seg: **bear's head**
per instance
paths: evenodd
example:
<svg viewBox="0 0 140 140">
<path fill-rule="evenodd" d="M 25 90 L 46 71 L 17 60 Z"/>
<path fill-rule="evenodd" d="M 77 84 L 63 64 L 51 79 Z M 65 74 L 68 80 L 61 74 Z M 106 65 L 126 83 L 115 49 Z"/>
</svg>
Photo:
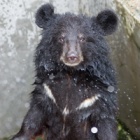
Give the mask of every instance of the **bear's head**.
<svg viewBox="0 0 140 140">
<path fill-rule="evenodd" d="M 112 34 L 116 30 L 118 22 L 118 19 L 116 15 L 113 11 L 107 10 L 102 11 L 95 17 L 89 17 L 82 15 L 75 15 L 70 13 L 62 14 L 55 14 L 53 6 L 49 4 L 45 4 L 39 8 L 36 14 L 36 23 L 39 27 L 43 29 L 42 34 L 42 39 L 36 50 L 35 61 L 37 72 L 41 71 L 42 73 L 46 71 L 60 71 L 64 69 L 67 70 L 76 70 L 89 71 L 89 73 L 98 77 L 99 78 L 105 79 L 111 77 L 110 72 L 113 71 L 112 66 L 108 57 L 108 53 L 109 51 L 108 46 L 104 38 L 104 36 Z"/>
</svg>

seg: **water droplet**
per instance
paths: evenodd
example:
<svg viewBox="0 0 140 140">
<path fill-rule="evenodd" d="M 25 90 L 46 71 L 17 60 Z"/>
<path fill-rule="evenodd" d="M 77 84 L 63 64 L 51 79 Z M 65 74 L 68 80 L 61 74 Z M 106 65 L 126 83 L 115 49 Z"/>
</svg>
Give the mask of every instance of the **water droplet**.
<svg viewBox="0 0 140 140">
<path fill-rule="evenodd" d="M 81 89 L 79 89 L 79 92 L 81 92 Z"/>
<path fill-rule="evenodd" d="M 115 90 L 113 86 L 108 86 L 107 91 L 112 92 Z"/>
<path fill-rule="evenodd" d="M 54 79 L 55 76 L 52 74 L 50 76 L 49 74 L 49 79 L 52 79 L 50 80 Z"/>
<path fill-rule="evenodd" d="M 95 127 L 92 127 L 91 130 L 92 133 L 97 133 L 98 131 L 99 130 Z"/>
<path fill-rule="evenodd" d="M 25 106 L 24 104 L 25 108 L 29 108 L 30 104 L 29 103 L 25 103 Z"/>
<path fill-rule="evenodd" d="M 12 56 L 12 52 L 8 52 L 7 54 L 10 58 Z"/>
<path fill-rule="evenodd" d="M 16 82 L 20 82 L 20 78 L 18 77 L 16 77 Z"/>
</svg>

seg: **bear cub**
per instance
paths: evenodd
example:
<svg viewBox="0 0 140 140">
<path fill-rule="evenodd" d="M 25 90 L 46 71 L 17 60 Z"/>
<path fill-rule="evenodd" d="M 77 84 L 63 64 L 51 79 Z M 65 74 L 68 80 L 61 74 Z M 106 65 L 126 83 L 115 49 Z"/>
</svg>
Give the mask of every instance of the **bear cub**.
<svg viewBox="0 0 140 140">
<path fill-rule="evenodd" d="M 44 139 L 47 140 L 117 140 L 117 124 L 116 120 L 117 108 L 117 98 L 115 74 L 114 70 L 109 57 L 109 48 L 104 37 L 111 34 L 117 29 L 118 19 L 114 12 L 110 10 L 101 11 L 97 16 L 90 17 L 83 15 L 77 15 L 70 13 L 60 14 L 54 13 L 54 7 L 50 4 L 45 4 L 38 9 L 35 16 L 36 24 L 42 29 L 42 38 L 35 52 L 35 58 L 36 78 L 34 83 L 35 87 L 34 91 L 31 94 L 31 99 L 30 108 L 24 119 L 20 130 L 11 140 L 30 140 L 41 134 L 45 134 Z"/>
</svg>

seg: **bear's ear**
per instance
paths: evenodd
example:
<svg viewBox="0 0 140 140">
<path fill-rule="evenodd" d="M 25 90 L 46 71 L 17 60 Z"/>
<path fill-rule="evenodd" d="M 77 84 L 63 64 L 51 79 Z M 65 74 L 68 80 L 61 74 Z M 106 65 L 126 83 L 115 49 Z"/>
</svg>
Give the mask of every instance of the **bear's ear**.
<svg viewBox="0 0 140 140">
<path fill-rule="evenodd" d="M 45 28 L 45 26 L 47 22 L 54 14 L 54 7 L 50 4 L 44 4 L 46 5 L 42 5 L 37 11 L 35 17 L 35 21 L 37 25 L 41 28 Z"/>
<path fill-rule="evenodd" d="M 102 11 L 97 15 L 96 20 L 97 24 L 100 26 L 103 31 L 104 35 L 109 35 L 113 33 L 116 29 L 118 24 L 118 17 L 117 16 L 113 11 L 109 10 L 106 10 Z"/>
</svg>

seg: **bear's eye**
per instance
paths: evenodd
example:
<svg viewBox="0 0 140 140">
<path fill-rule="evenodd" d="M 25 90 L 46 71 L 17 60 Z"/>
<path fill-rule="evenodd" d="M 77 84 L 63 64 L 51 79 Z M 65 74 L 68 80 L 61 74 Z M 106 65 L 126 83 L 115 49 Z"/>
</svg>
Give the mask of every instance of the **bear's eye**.
<svg viewBox="0 0 140 140">
<path fill-rule="evenodd" d="M 63 36 L 59 37 L 58 41 L 61 43 L 64 43 L 65 39 L 65 38 L 66 37 Z"/>
<path fill-rule="evenodd" d="M 87 40 L 86 39 L 84 36 L 80 36 L 82 37 L 79 37 L 79 41 L 82 43 L 83 43 Z"/>
</svg>

